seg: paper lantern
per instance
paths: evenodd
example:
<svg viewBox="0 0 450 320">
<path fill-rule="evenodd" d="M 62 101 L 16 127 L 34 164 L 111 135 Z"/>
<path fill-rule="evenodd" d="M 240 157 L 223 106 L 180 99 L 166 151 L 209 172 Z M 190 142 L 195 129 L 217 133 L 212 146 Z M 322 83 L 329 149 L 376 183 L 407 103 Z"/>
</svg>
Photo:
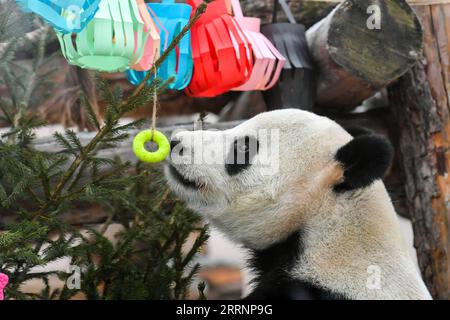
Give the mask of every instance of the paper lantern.
<svg viewBox="0 0 450 320">
<path fill-rule="evenodd" d="M 239 1 L 240 0 L 231 0 L 233 10 L 236 20 L 244 32 L 247 38 L 251 43 L 253 51 L 254 61 L 252 73 L 249 80 L 243 85 L 232 90 L 241 91 L 266 90 L 273 87 L 279 79 L 281 72 L 286 60 L 267 38 L 260 32 L 261 22 L 259 18 L 244 17 Z"/>
<path fill-rule="evenodd" d="M 156 24 L 160 31 L 160 37 L 164 43 L 161 47 L 161 54 L 165 51 L 172 41 L 182 30 L 188 24 L 192 10 L 192 7 L 186 4 L 181 3 L 177 3 L 173 0 L 163 0 L 163 3 L 147 3 L 148 9 Z M 182 90 L 190 83 L 192 75 L 193 64 L 191 46 L 191 35 L 189 31 L 182 39 L 176 48 L 172 50 L 167 58 L 158 69 L 156 74 L 159 79 L 167 80 L 173 76 L 174 80 L 167 88 L 177 90 Z M 128 70 L 126 74 L 130 82 L 135 85 L 140 84 L 146 76 L 147 72 Z M 150 83 L 153 79 L 149 79 Z"/>
<path fill-rule="evenodd" d="M 253 65 L 252 52 L 251 45 L 239 25 L 227 10 L 227 4 L 225 0 L 213 0 L 208 6 L 206 11 L 194 25 L 191 30 L 192 34 L 192 46 L 194 62 L 194 68 L 193 77 L 191 83 L 186 90 L 187 95 L 197 97 L 211 97 L 219 95 L 244 84 L 250 77 Z M 198 7 L 202 2 L 202 0 L 188 0 L 194 7 Z"/>
<path fill-rule="evenodd" d="M 135 70 L 141 71 L 145 71 L 149 70 L 153 63 L 155 61 L 159 58 L 160 54 L 161 44 L 160 34 L 159 30 L 149 12 L 146 4 L 144 0 L 137 0 L 138 8 L 142 19 L 144 23 L 144 31 L 148 33 L 149 36 L 145 45 L 144 52 L 142 58 L 135 64 L 131 68 Z"/>
<path fill-rule="evenodd" d="M 284 108 L 297 108 L 307 110 L 311 110 L 315 102 L 316 88 L 315 69 L 314 64 L 309 54 L 305 33 L 305 28 L 302 24 L 297 24 L 293 15 L 285 0 L 275 0 L 273 16 L 273 23 L 262 27 L 261 31 L 275 46 L 286 59 L 279 81 L 273 88 L 263 93 L 266 104 L 269 110 Z M 278 4 L 281 4 L 282 8 L 291 23 L 277 23 L 277 18 Z"/>
<path fill-rule="evenodd" d="M 72 37 L 72 34 L 59 34 L 58 37 L 60 41 L 62 52 L 69 63 L 88 69 L 94 69 L 99 71 L 110 72 L 122 71 L 139 62 L 143 54 L 145 45 L 149 34 L 144 31 L 144 23 L 140 16 L 137 4 L 135 0 L 102 0 L 99 5 L 99 9 L 95 16 L 85 29 Z"/>
<path fill-rule="evenodd" d="M 22 9 L 27 12 L 32 12 L 38 15 L 59 32 L 64 33 L 77 33 L 84 29 L 94 16 L 96 13 L 99 7 L 100 0 L 16 0 Z"/>
</svg>

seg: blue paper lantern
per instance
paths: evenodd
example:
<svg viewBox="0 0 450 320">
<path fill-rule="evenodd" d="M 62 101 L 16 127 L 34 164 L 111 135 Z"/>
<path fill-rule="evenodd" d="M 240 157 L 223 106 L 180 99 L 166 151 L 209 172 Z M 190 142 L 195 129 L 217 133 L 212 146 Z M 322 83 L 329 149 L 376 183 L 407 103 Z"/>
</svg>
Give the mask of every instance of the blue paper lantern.
<svg viewBox="0 0 450 320">
<path fill-rule="evenodd" d="M 192 7 L 186 4 L 180 3 L 175 3 L 174 0 L 163 0 L 163 3 L 151 3 L 147 4 L 149 11 L 160 31 L 161 44 L 161 55 L 167 47 L 189 22 L 190 16 L 192 11 Z M 174 77 L 174 81 L 167 88 L 177 90 L 182 90 L 190 83 L 193 70 L 193 61 L 192 56 L 190 32 L 188 32 L 182 39 L 176 49 L 171 52 L 167 58 L 158 69 L 156 74 L 157 78 L 164 80 Z M 126 71 L 127 78 L 132 84 L 137 85 L 143 81 L 147 73 L 146 71 L 138 71 L 130 69 Z M 150 79 L 149 83 L 154 80 Z"/>
<path fill-rule="evenodd" d="M 38 15 L 59 32 L 66 34 L 69 33 L 77 33 L 83 30 L 97 12 L 101 0 L 15 0 L 25 12 L 32 12 Z"/>
</svg>

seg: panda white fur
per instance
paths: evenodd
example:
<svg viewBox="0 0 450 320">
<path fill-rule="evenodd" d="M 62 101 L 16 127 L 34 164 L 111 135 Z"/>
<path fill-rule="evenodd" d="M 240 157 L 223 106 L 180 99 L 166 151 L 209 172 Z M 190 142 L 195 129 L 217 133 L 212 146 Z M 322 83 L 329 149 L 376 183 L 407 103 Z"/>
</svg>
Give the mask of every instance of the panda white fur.
<svg viewBox="0 0 450 320">
<path fill-rule="evenodd" d="M 351 131 L 354 137 L 332 120 L 302 110 L 286 109 L 261 114 L 232 129 L 223 131 L 183 131 L 172 136 L 172 158 L 165 171 L 170 186 L 187 204 L 236 242 L 252 250 L 250 264 L 256 273 L 253 292 L 247 298 L 254 299 L 280 298 L 285 299 L 431 299 L 430 295 L 413 262 L 400 232 L 397 217 L 381 178 L 390 165 L 393 150 L 386 140 L 369 132 Z M 267 170 L 268 160 L 280 165 Z"/>
</svg>

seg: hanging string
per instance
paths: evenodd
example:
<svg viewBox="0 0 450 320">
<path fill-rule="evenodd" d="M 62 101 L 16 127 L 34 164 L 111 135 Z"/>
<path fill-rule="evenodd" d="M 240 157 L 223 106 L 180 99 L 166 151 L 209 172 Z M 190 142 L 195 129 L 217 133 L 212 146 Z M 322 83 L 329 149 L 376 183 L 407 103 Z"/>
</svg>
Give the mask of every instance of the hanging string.
<svg viewBox="0 0 450 320">
<path fill-rule="evenodd" d="M 153 94 L 153 106 L 152 115 L 151 128 L 143 131 L 137 134 L 133 140 L 132 148 L 134 153 L 137 157 L 140 160 L 147 163 L 157 163 L 162 161 L 168 157 L 171 149 L 170 142 L 167 138 L 163 133 L 156 130 L 156 125 L 158 106 L 158 98 L 156 89 L 155 87 Z M 157 147 L 155 151 L 148 151 L 145 146 L 147 142 L 153 142 Z"/>
<path fill-rule="evenodd" d="M 152 118 L 151 125 L 151 132 L 152 130 L 151 140 L 153 140 L 153 135 L 156 128 L 157 113 L 158 101 L 157 92 L 156 87 L 154 91 L 153 102 Z"/>
</svg>

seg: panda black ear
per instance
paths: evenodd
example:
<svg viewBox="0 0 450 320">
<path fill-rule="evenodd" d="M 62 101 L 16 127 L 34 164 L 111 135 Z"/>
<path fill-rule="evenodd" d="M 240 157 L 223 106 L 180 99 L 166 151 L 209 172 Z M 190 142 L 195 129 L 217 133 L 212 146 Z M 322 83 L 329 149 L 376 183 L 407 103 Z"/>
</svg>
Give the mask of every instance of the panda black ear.
<svg viewBox="0 0 450 320">
<path fill-rule="evenodd" d="M 373 134 L 364 134 L 358 136 L 338 150 L 335 156 L 336 161 L 342 164 L 344 168 L 344 180 L 333 188 L 337 192 L 343 192 L 366 187 L 373 183 L 375 180 L 383 178 L 391 163 L 394 154 L 393 147 L 387 139 L 381 136 Z"/>
</svg>

